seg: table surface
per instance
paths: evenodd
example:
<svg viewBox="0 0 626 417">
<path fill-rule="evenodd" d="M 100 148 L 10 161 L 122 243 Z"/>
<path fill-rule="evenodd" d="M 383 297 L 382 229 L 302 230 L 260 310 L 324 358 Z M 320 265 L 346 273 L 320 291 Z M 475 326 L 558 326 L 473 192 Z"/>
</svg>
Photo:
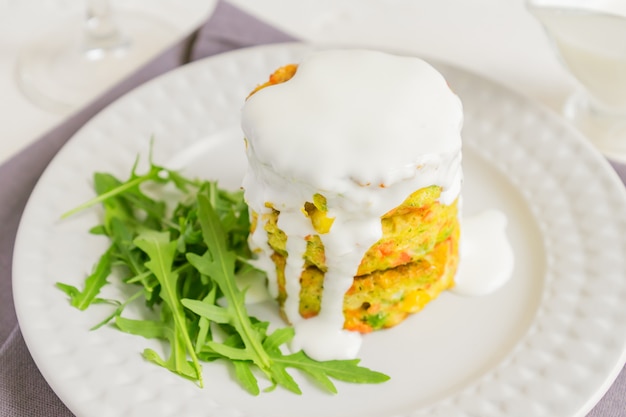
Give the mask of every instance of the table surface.
<svg viewBox="0 0 626 417">
<path fill-rule="evenodd" d="M 477 73 L 513 89 L 558 113 L 569 95 L 576 90 L 576 82 L 560 65 L 540 25 L 525 8 L 523 0 L 384 0 L 228 0 L 233 4 L 303 41 L 355 46 L 368 46 L 403 51 L 449 63 Z M 43 32 L 47 27 L 81 18 L 83 3 L 70 0 L 0 0 L 0 149 L 0 165 L 68 116 L 49 112 L 35 106 L 22 95 L 15 81 L 15 65 L 20 48 Z M 209 16 L 214 6 L 214 0 L 112 0 L 114 7 L 148 13 L 167 21 L 176 29 L 175 38 L 160 46 L 164 49 L 190 32 Z"/>
<path fill-rule="evenodd" d="M 551 49 L 541 27 L 527 11 L 522 0 L 475 0 L 471 2 L 460 0 L 297 0 L 231 0 L 234 4 L 300 39 L 316 42 L 379 47 L 406 51 L 451 63 L 478 73 L 531 97 L 558 112 L 567 96 L 577 87 L 569 73 L 564 71 Z M 69 0 L 0 0 L 0 115 L 0 163 L 6 160 L 50 128 L 64 120 L 65 115 L 51 113 L 35 106 L 23 96 L 15 81 L 15 68 L 17 55 L 23 45 L 56 24 L 81 19 L 83 3 Z M 112 1 L 118 10 L 130 9 L 152 14 L 170 22 L 180 38 L 189 32 L 210 14 L 214 4 L 214 0 L 134 0 Z"/>
</svg>

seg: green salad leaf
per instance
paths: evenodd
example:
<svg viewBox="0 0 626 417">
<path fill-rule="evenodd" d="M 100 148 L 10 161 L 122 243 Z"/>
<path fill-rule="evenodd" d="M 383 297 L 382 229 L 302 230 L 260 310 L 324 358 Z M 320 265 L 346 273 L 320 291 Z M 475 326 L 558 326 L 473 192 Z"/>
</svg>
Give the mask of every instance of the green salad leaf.
<svg viewBox="0 0 626 417">
<path fill-rule="evenodd" d="M 295 336 L 292 328 L 284 327 L 268 332 L 269 323 L 249 315 L 245 302 L 245 291 L 238 287 L 235 278 L 253 268 L 250 263 L 252 255 L 247 243 L 250 227 L 248 209 L 241 191 L 232 192 L 219 188 L 216 182 L 189 179 L 172 170 L 156 165 L 151 161 L 147 174 L 138 175 L 136 162 L 127 181 L 121 181 L 108 173 L 95 173 L 93 182 L 97 197 L 64 214 L 65 218 L 100 203 L 103 209 L 102 223 L 93 227 L 91 233 L 108 236 L 111 245 L 98 259 L 91 274 L 85 278 L 82 290 L 72 285 L 57 283 L 57 287 L 68 295 L 71 306 L 84 310 L 96 303 L 112 304 L 113 311 L 92 329 L 109 324 L 128 334 L 168 341 L 169 351 L 165 359 L 152 349 L 145 349 L 143 355 L 145 359 L 203 386 L 202 362 L 221 360 L 233 367 L 235 378 L 245 390 L 254 395 L 261 393 L 257 377 L 262 376 L 270 383 L 267 392 L 279 386 L 298 394 L 302 391 L 287 369 L 296 369 L 310 376 L 320 388 L 332 393 L 338 392 L 331 379 L 355 383 L 380 383 L 389 379 L 387 375 L 359 366 L 359 360 L 315 361 L 301 351 L 286 355 L 283 348 Z M 100 297 L 101 288 L 116 279 L 129 290 L 125 300 L 111 300 Z M 132 319 L 124 316 L 127 306 L 138 303 L 146 318 Z"/>
</svg>

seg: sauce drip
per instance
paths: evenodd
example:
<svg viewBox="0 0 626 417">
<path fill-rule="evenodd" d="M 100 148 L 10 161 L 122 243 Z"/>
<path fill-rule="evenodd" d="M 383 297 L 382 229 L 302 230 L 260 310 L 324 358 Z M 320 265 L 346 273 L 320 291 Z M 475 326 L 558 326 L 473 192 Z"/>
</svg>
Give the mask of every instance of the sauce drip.
<svg viewBox="0 0 626 417">
<path fill-rule="evenodd" d="M 287 236 L 285 273 L 287 298 L 284 303 L 284 312 L 297 331 L 292 348 L 302 348 L 309 356 L 319 360 L 355 358 L 361 342 L 360 335 L 343 330 L 343 298 L 351 283 L 366 250 L 382 237 L 381 217 L 415 191 L 426 186 L 437 185 L 442 187 L 441 203 L 450 205 L 459 195 L 462 181 L 460 132 L 463 116 L 460 100 L 449 88 L 443 77 L 431 66 L 418 58 L 396 56 L 374 51 L 356 50 L 316 52 L 303 61 L 290 81 L 257 91 L 243 107 L 242 125 L 247 141 L 248 170 L 243 181 L 246 201 L 260 217 L 274 209 L 279 211 L 278 226 Z M 325 249 L 327 269 L 319 316 L 305 320 L 299 314 L 300 273 L 301 275 L 307 235 L 317 234 L 302 208 L 317 192 L 326 198 L 328 209 L 327 216 L 334 219 L 331 230 L 320 236 Z M 267 233 L 260 223 L 251 236 L 250 245 L 259 252 L 258 266 L 268 272 L 269 291 L 274 297 L 278 294 L 275 267 L 270 257 L 273 251 L 267 242 Z"/>
<path fill-rule="evenodd" d="M 455 286 L 451 291 L 457 294 L 474 296 L 485 295 L 493 292 L 504 285 L 512 275 L 514 263 L 514 253 L 506 235 L 507 218 L 502 212 L 495 210 L 487 210 L 476 215 L 464 218 L 462 222 L 462 237 L 460 241 L 460 261 L 455 280 Z"/>
</svg>

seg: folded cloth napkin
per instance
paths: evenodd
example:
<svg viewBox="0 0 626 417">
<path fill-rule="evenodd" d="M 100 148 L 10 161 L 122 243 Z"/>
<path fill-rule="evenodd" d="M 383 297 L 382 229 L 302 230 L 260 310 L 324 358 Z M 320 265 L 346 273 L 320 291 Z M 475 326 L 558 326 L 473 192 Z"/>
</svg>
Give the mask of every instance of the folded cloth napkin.
<svg viewBox="0 0 626 417">
<path fill-rule="evenodd" d="M 224 1 L 219 1 L 210 19 L 192 35 L 173 46 L 138 71 L 45 135 L 0 167 L 0 417 L 63 417 L 72 415 L 46 383 L 31 358 L 18 327 L 11 292 L 11 263 L 14 241 L 20 217 L 32 189 L 45 168 L 56 153 L 81 126 L 104 107 L 131 89 L 154 77 L 190 61 L 246 46 L 294 40 L 291 37 L 259 21 Z M 588 417 L 625 417 L 626 371 L 623 371 L 610 390 Z M 622 179 L 626 184 L 626 166 L 613 164 Z"/>
<path fill-rule="evenodd" d="M 133 88 L 148 80 L 177 67 L 187 62 L 242 47 L 295 40 L 293 38 L 263 23 L 228 3 L 219 0 L 213 13 L 206 23 L 195 32 L 164 52 L 126 79 L 42 137 L 0 167 L 0 417 L 61 417 L 73 415 L 63 404 L 46 383 L 31 358 L 18 327 L 12 298 L 11 277 L 11 263 L 13 252 L 13 245 L 22 211 L 33 188 L 45 168 L 57 152 L 76 131 L 104 107 Z"/>
</svg>

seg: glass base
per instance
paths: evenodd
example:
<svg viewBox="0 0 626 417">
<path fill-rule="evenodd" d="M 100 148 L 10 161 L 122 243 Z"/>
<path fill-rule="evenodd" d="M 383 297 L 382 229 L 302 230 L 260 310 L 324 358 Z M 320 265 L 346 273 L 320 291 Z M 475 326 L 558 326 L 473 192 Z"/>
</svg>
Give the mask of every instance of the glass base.
<svg viewBox="0 0 626 417">
<path fill-rule="evenodd" d="M 78 17 L 73 24 L 60 26 L 23 48 L 18 57 L 16 72 L 18 86 L 28 99 L 43 110 L 65 115 L 85 105 L 143 64 L 176 39 L 178 32 L 175 28 L 158 19 L 136 13 L 116 11 L 116 20 L 125 37 L 125 42 L 107 50 L 86 49 L 82 39 L 83 33 Z"/>
<path fill-rule="evenodd" d="M 570 97 L 566 103 L 563 110 L 564 114 L 596 147 L 601 152 L 609 158 L 617 162 L 626 163 L 626 114 L 606 111 L 593 104 L 593 103 L 584 92 L 579 92 Z"/>
</svg>

